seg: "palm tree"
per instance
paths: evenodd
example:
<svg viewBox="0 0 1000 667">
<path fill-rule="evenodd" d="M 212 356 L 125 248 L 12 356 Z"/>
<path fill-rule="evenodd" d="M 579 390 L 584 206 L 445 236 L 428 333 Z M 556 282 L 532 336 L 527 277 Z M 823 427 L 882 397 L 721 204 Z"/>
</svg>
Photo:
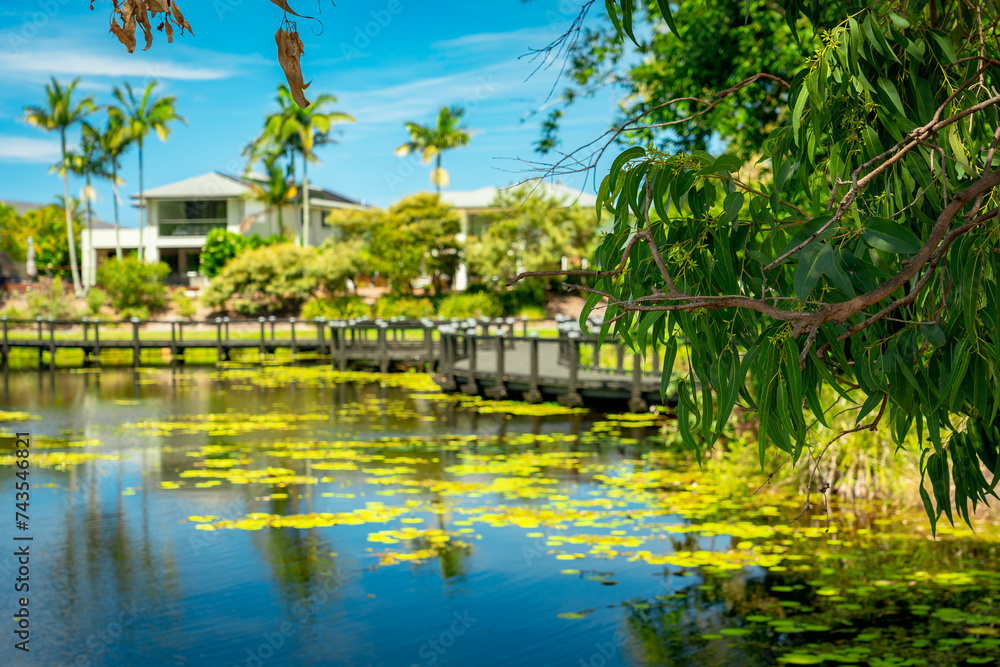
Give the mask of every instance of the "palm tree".
<svg viewBox="0 0 1000 667">
<path fill-rule="evenodd" d="M 284 205 L 295 197 L 297 190 L 293 182 L 277 163 L 280 154 L 273 154 L 264 159 L 264 164 L 267 176 L 266 182 L 252 184 L 249 197 L 264 204 L 270 217 L 273 208 L 277 208 L 277 215 L 279 232 L 283 237 L 285 233 L 282 210 Z"/>
<path fill-rule="evenodd" d="M 413 152 L 421 152 L 424 164 L 428 164 L 432 159 L 436 159 L 436 166 L 431 173 L 431 183 L 435 185 L 438 192 L 449 184 L 448 172 L 441 165 L 443 151 L 468 145 L 470 138 L 470 132 L 459 124 L 465 111 L 461 106 L 441 107 L 438 116 L 436 126 L 426 126 L 411 122 L 405 124 L 412 140 L 399 147 L 395 152 L 403 158 Z"/>
<path fill-rule="evenodd" d="M 139 164 L 140 207 L 139 246 L 138 254 L 140 259 L 144 256 L 144 216 L 145 212 L 143 158 L 143 141 L 150 131 L 155 131 L 158 137 L 165 142 L 170 134 L 169 122 L 178 121 L 186 123 L 185 119 L 175 112 L 176 96 L 153 97 L 152 92 L 158 84 L 155 80 L 148 83 L 140 98 L 127 81 L 124 92 L 116 86 L 113 90 L 113 95 L 121 103 L 125 116 L 125 125 L 129 136 L 138 144 Z"/>
<path fill-rule="evenodd" d="M 62 166 L 59 170 L 63 178 L 64 190 L 63 200 L 67 205 L 64 209 L 65 214 L 66 230 L 69 248 L 71 274 L 75 293 L 79 296 L 82 292 L 75 247 L 71 213 L 68 207 L 69 198 L 68 172 L 66 168 L 67 152 L 66 132 L 69 127 L 80 122 L 94 110 L 95 106 L 92 98 L 88 96 L 75 105 L 72 100 L 72 94 L 79 82 L 79 77 L 64 88 L 52 77 L 51 84 L 46 84 L 47 107 L 31 106 L 25 108 L 25 118 L 28 123 L 47 131 L 58 130 L 60 134 Z"/>
<path fill-rule="evenodd" d="M 118 160 L 135 139 L 129 133 L 124 114 L 122 110 L 114 106 L 109 106 L 107 123 L 104 129 L 98 133 L 100 150 L 107 158 L 110 163 L 111 169 L 110 179 L 112 184 L 114 199 L 114 218 L 116 258 L 122 260 L 122 253 L 119 231 L 118 189 L 119 179 L 117 173 L 119 167 Z"/>
<path fill-rule="evenodd" d="M 329 94 L 320 95 L 306 108 L 298 107 L 287 85 L 283 84 L 278 88 L 276 99 L 280 109 L 266 117 L 263 133 L 248 147 L 251 163 L 270 153 L 280 153 L 291 149 L 293 156 L 297 151 L 303 160 L 303 222 L 302 245 L 308 248 L 310 244 L 310 200 L 308 178 L 308 162 L 319 162 L 314 150 L 323 145 L 336 143 L 331 134 L 335 123 L 354 122 L 354 118 L 347 113 L 325 110 L 330 105 L 336 103 L 337 98 Z M 290 158 L 290 173 L 294 173 L 294 160 Z"/>
<path fill-rule="evenodd" d="M 80 150 L 67 153 L 66 168 L 78 176 L 84 177 L 86 182 L 85 192 L 88 227 L 88 246 L 93 249 L 93 215 L 92 202 L 95 197 L 91 182 L 93 177 L 109 179 L 113 177 L 110 169 L 111 157 L 103 151 L 101 141 L 102 136 L 100 132 L 84 120 L 81 127 L 82 131 Z M 92 284 L 93 276 L 87 276 L 84 281 L 87 288 Z"/>
</svg>

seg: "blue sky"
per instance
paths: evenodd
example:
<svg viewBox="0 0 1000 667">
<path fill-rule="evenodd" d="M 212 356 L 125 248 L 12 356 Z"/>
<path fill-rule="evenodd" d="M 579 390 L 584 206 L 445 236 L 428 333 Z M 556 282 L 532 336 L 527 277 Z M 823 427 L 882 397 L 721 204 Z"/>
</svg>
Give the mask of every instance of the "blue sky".
<svg viewBox="0 0 1000 667">
<path fill-rule="evenodd" d="M 338 108 L 357 117 L 357 123 L 342 126 L 340 144 L 321 149 L 322 165 L 310 166 L 311 182 L 382 207 L 410 193 L 430 188 L 428 168 L 392 153 L 407 137 L 404 121 L 432 122 L 439 106 L 459 103 L 468 107 L 466 123 L 475 132 L 470 146 L 444 155 L 453 190 L 507 185 L 528 177 L 524 160 L 539 159 L 532 149 L 559 66 L 529 76 L 536 66 L 524 55 L 548 43 L 567 28 L 582 3 L 569 0 L 495 0 L 479 3 L 444 0 L 340 0 L 336 8 L 324 0 L 319 23 L 297 19 L 306 52 L 301 64 L 311 93 L 328 92 L 339 97 Z M 196 35 L 175 36 L 172 45 L 157 31 L 151 50 L 129 54 L 107 30 L 111 1 L 96 0 L 92 12 L 86 0 L 34 0 L 0 7 L 0 199 L 49 202 L 62 191 L 61 181 L 47 170 L 58 158 L 58 138 L 24 124 L 22 107 L 44 101 L 44 85 L 53 74 L 63 82 L 82 76 L 80 89 L 100 103 L 111 102 L 110 89 L 127 79 L 140 88 L 152 77 L 161 82 L 161 92 L 178 96 L 177 109 L 189 122 L 175 125 L 169 142 L 147 141 L 145 155 L 147 189 L 212 170 L 238 174 L 244 166 L 239 152 L 259 132 L 264 115 L 273 108 L 274 89 L 285 79 L 277 62 L 274 39 L 283 11 L 266 0 L 190 0 L 179 2 Z M 563 146 L 576 147 L 601 135 L 613 118 L 617 102 L 610 91 L 574 106 L 564 123 Z M 138 191 L 137 158 L 134 149 L 123 158 L 123 197 Z M 101 219 L 112 220 L 111 187 L 101 184 L 97 210 Z M 315 0 L 290 0 L 300 13 L 316 14 Z M 137 210 L 122 209 L 122 223 L 137 225 Z M 82 182 L 71 180 L 71 194 L 78 196 Z M 583 177 L 562 182 L 584 188 Z"/>
</svg>

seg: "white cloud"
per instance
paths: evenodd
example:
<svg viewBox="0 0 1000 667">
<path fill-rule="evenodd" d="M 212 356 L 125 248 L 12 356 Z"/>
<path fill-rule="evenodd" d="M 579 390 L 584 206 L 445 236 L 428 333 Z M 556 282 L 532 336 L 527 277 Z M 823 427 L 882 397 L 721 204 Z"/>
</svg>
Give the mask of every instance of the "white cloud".
<svg viewBox="0 0 1000 667">
<path fill-rule="evenodd" d="M 140 55 L 123 53 L 117 56 L 111 56 L 65 51 L 47 51 L 43 52 L 25 52 L 13 54 L 0 54 L 0 79 L 21 75 L 35 75 L 40 74 L 111 77 L 147 77 L 161 79 L 200 81 L 224 79 L 233 75 L 232 70 L 215 67 L 190 66 L 168 61 L 147 59 Z"/>
<path fill-rule="evenodd" d="M 60 154 L 60 145 L 58 140 L 50 139 L 38 139 L 6 135 L 0 135 L 0 162 L 27 162 L 44 163 L 58 161 Z"/>
<path fill-rule="evenodd" d="M 493 49 L 501 49 L 506 53 L 510 53 L 512 45 L 518 45 L 529 43 L 537 48 L 543 46 L 563 33 L 561 24 L 548 26 L 527 28 L 507 32 L 487 33 L 480 33 L 462 36 L 454 39 L 437 41 L 431 44 L 432 48 L 439 50 L 482 51 Z"/>
</svg>

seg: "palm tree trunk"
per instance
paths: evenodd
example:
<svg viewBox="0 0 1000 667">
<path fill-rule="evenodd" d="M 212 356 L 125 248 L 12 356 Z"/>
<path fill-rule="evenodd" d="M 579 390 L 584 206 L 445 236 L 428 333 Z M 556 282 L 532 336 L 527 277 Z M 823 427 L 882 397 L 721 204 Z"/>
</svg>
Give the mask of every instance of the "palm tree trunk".
<svg viewBox="0 0 1000 667">
<path fill-rule="evenodd" d="M 75 296 L 79 296 L 82 290 L 79 277 L 73 229 L 73 223 L 70 210 L 70 200 L 68 182 L 68 171 L 66 161 L 66 143 L 65 128 L 61 128 L 61 133 L 62 167 L 64 186 L 64 205 L 70 260 L 70 267 Z"/>
<path fill-rule="evenodd" d="M 280 203 L 277 209 L 278 231 L 277 233 L 284 237 L 284 228 L 282 210 L 284 205 Z"/>
<path fill-rule="evenodd" d="M 91 199 L 91 175 L 88 170 L 86 177 L 87 212 L 88 220 L 88 248 L 90 256 L 96 261 L 96 254 L 93 248 L 93 213 Z M 87 276 L 83 277 L 85 287 L 88 289 L 95 283 L 92 275 L 96 268 L 92 262 L 86 262 L 90 270 Z M 85 263 L 81 261 L 81 264 Z"/>
<path fill-rule="evenodd" d="M 122 257 L 122 251 L 119 230 L 118 192 L 117 185 L 117 166 L 115 157 L 112 164 L 113 172 L 113 178 L 112 182 L 114 201 L 114 215 L 115 243 L 116 257 L 120 262 Z"/>
<path fill-rule="evenodd" d="M 304 162 L 303 167 L 304 178 L 303 183 L 303 231 L 302 246 L 307 248 L 310 247 L 310 202 L 309 193 L 308 170 L 308 160 L 303 153 Z"/>
<path fill-rule="evenodd" d="M 441 192 L 441 162 L 442 156 L 439 150 L 436 157 L 436 163 L 435 182 L 437 194 Z"/>
<path fill-rule="evenodd" d="M 144 217 L 145 211 L 144 192 L 142 140 L 140 136 L 138 143 L 139 171 L 140 191 L 140 203 L 139 208 L 140 214 L 139 237 L 139 246 L 137 250 L 137 256 L 141 261 L 144 257 Z"/>
</svg>

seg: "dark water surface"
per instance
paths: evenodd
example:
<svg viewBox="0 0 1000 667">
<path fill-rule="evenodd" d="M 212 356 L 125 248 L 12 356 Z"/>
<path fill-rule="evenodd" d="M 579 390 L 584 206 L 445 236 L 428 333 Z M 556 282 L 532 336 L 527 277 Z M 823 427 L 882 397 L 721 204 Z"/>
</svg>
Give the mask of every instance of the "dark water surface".
<svg viewBox="0 0 1000 667">
<path fill-rule="evenodd" d="M 665 454 L 659 430 L 593 414 L 513 415 L 486 412 L 438 396 L 424 383 L 388 387 L 364 377 L 272 369 L 265 371 L 133 371 L 11 373 L 0 410 L 25 411 L 40 419 L 0 422 L 4 431 L 27 430 L 32 436 L 30 655 L 14 651 L 13 530 L 15 467 L 0 464 L 1 515 L 10 517 L 0 534 L 1 663 L 23 665 L 552 665 L 997 664 L 997 531 L 954 532 L 932 543 L 919 520 L 846 521 L 837 533 L 786 524 L 794 502 L 735 501 Z"/>
</svg>

